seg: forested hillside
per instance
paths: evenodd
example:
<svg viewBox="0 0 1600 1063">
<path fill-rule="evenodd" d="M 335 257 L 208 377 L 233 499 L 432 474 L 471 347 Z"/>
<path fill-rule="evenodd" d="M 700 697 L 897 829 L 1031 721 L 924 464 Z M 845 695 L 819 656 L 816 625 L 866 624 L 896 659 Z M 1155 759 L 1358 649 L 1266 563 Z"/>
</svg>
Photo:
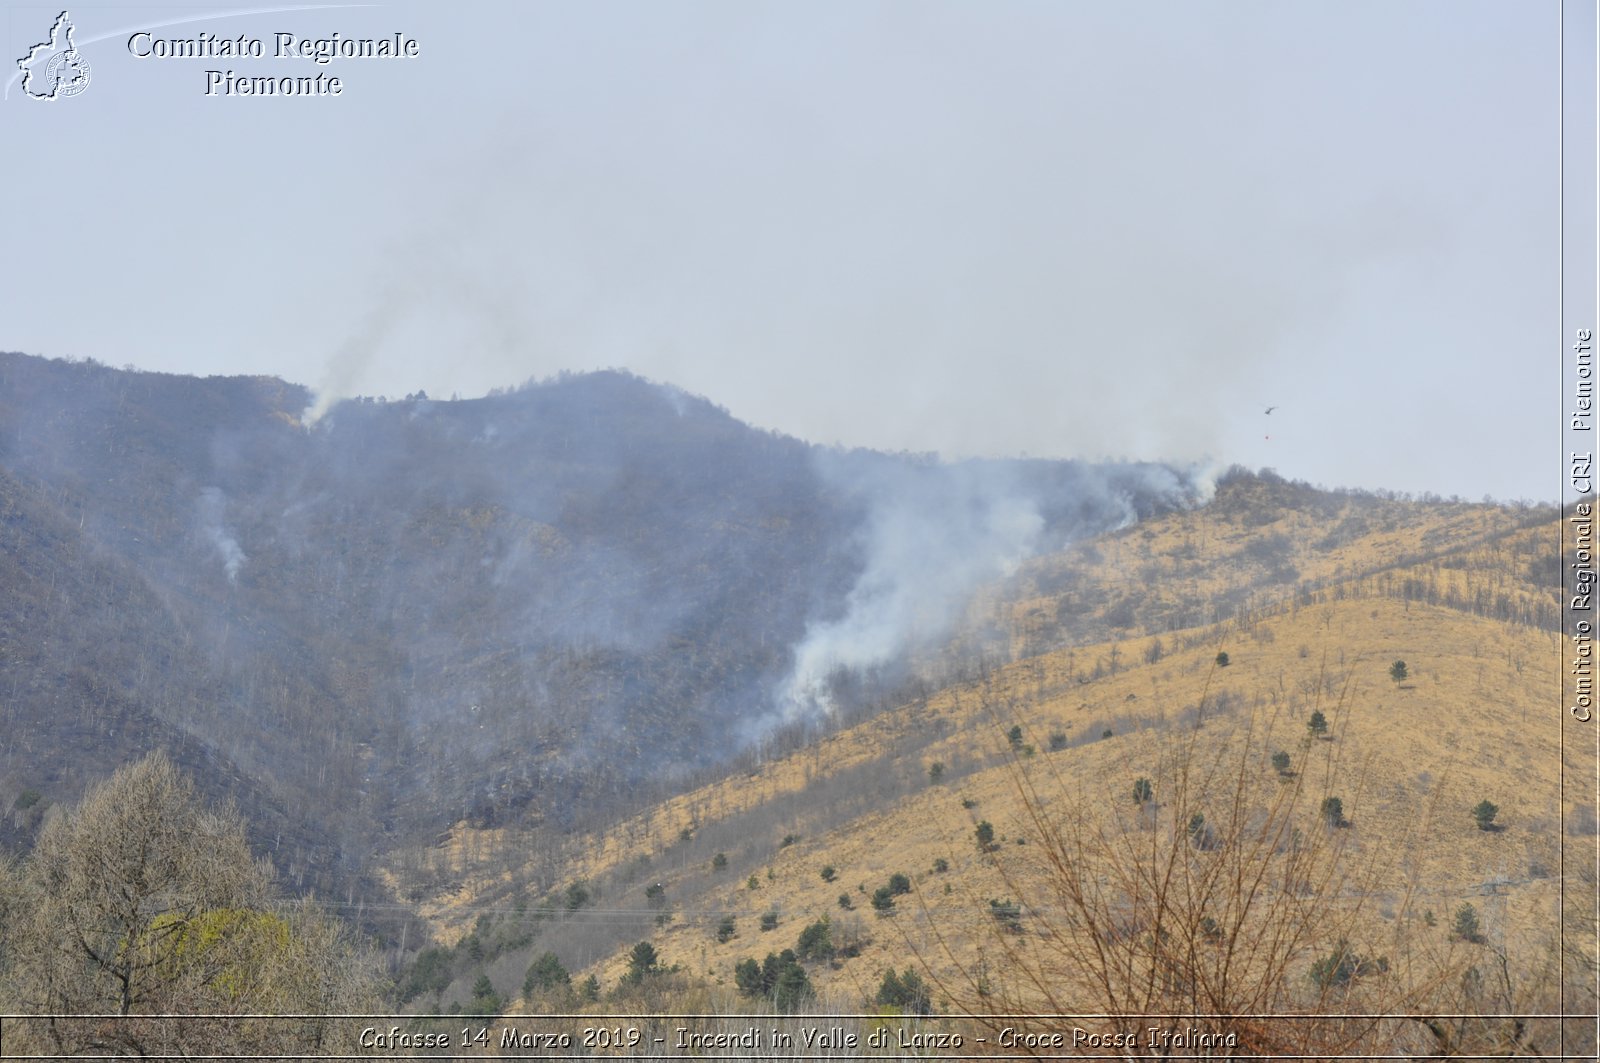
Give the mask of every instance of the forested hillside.
<svg viewBox="0 0 1600 1063">
<path fill-rule="evenodd" d="M 946 464 L 927 457 L 831 450 L 750 428 L 704 400 L 618 372 L 570 376 L 475 400 L 353 400 L 306 424 L 307 390 L 271 378 L 187 378 L 6 354 L 0 360 L 0 788 L 8 845 L 24 849 L 45 812 L 140 752 L 164 748 L 214 796 L 232 797 L 293 887 L 350 890 L 372 855 L 454 824 L 543 823 L 560 830 L 602 821 L 640 799 L 640 785 L 666 784 L 794 727 L 825 726 L 853 691 L 898 680 L 905 655 L 943 635 L 975 589 L 1043 550 L 1199 500 L 1203 491 L 1184 474 L 1160 466 L 1001 461 Z"/>
</svg>

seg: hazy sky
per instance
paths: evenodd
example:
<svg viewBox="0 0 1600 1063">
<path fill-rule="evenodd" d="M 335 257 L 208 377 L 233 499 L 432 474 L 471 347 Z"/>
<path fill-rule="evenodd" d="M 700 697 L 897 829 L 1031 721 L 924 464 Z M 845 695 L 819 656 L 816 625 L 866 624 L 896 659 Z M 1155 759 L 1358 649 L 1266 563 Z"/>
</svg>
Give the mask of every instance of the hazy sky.
<svg viewBox="0 0 1600 1063">
<path fill-rule="evenodd" d="M 1557 7 L 1548 3 L 1473 2 L 757 2 L 753 1 L 385 4 L 201 18 L 266 8 L 124 4 L 73 9 L 76 41 L 93 77 L 83 93 L 45 103 L 22 94 L 14 62 L 48 34 L 60 6 L 5 7 L 7 99 L 0 106 L 7 249 L 0 266 L 0 348 L 194 374 L 269 373 L 340 393 L 470 395 L 561 370 L 621 366 L 706 396 L 748 421 L 818 441 L 959 454 L 1220 459 L 1325 484 L 1553 500 L 1561 479 L 1557 329 Z M 275 35 L 415 38 L 419 58 L 313 61 L 273 56 Z M 246 77 L 337 75 L 339 97 L 207 97 L 208 69 Z M 141 29 L 158 38 L 261 38 L 265 58 L 135 58 L 127 39 Z"/>
</svg>

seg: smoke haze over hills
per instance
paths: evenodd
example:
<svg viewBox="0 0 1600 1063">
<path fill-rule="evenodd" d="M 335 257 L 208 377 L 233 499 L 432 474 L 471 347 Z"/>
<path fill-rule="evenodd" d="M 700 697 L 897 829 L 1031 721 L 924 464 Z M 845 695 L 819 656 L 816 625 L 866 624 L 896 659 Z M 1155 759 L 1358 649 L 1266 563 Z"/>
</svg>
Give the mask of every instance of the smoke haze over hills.
<svg viewBox="0 0 1600 1063">
<path fill-rule="evenodd" d="M 12 489 L 13 562 L 0 681 L 11 692 L 4 777 L 68 794 L 100 768 L 149 745 L 180 743 L 254 814 L 293 833 L 336 818 L 311 875 L 358 863 L 364 837 L 432 830 L 463 816 L 489 823 L 511 814 L 562 823 L 639 785 L 721 762 L 784 722 L 824 723 L 834 708 L 826 682 L 838 673 L 884 672 L 943 636 L 972 591 L 1034 554 L 1204 497 L 1198 477 L 1159 465 L 1030 461 L 942 462 L 929 457 L 832 450 L 749 428 L 704 400 L 621 373 L 574 375 L 475 401 L 342 402 L 306 426 L 307 391 L 269 378 L 186 378 L 0 355 L 0 464 Z M 63 579 L 83 555 L 104 568 L 94 591 Z M 94 735 L 97 754 L 73 766 L 65 730 Z"/>
</svg>

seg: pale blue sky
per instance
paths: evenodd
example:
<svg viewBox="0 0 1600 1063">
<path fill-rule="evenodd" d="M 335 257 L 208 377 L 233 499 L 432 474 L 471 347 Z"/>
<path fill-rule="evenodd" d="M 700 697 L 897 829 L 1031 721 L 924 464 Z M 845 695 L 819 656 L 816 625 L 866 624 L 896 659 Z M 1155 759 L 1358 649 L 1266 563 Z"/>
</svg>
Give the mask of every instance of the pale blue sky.
<svg viewBox="0 0 1600 1063">
<path fill-rule="evenodd" d="M 1554 499 L 1561 478 L 1556 295 L 1557 8 L 1551 3 L 1294 3 L 582 2 L 546 3 L 374 6 L 242 16 L 154 29 L 157 36 L 274 35 L 413 36 L 422 48 L 415 61 L 135 60 L 121 35 L 82 45 L 94 79 L 82 95 L 44 105 L 11 92 L 0 108 L 7 239 L 0 279 L 0 348 L 186 373 L 268 373 L 345 393 L 469 395 L 565 369 L 622 366 L 707 396 L 749 422 L 820 441 L 960 454 L 1221 459 L 1328 485 Z M 335 73 L 346 85 L 338 99 L 206 98 L 206 68 L 252 75 Z M 79 40 L 237 7 L 124 5 L 72 8 Z M 7 74 L 61 8 L 13 3 L 3 10 Z"/>
</svg>

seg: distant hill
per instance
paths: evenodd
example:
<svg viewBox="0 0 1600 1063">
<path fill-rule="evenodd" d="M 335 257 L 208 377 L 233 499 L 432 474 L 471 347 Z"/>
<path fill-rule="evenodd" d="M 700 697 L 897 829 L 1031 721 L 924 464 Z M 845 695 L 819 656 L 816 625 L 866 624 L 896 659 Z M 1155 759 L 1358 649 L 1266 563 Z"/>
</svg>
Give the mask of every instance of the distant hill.
<svg viewBox="0 0 1600 1063">
<path fill-rule="evenodd" d="M 1038 554 L 1137 519 L 1196 504 L 1204 492 L 1187 474 L 1157 465 L 1022 461 L 943 463 L 928 457 L 831 450 L 751 428 L 702 399 L 619 372 L 570 375 L 477 400 L 349 400 L 307 426 L 308 391 L 269 377 L 190 378 L 0 353 L 0 794 L 8 846 L 24 848 L 46 810 L 147 748 L 166 747 L 212 796 L 235 799 L 253 825 L 256 841 L 299 888 L 330 890 L 365 871 L 374 855 L 453 825 L 543 824 L 558 831 L 603 822 L 651 792 L 794 728 L 816 727 L 902 677 L 907 654 L 942 640 L 977 588 Z"/>
</svg>

